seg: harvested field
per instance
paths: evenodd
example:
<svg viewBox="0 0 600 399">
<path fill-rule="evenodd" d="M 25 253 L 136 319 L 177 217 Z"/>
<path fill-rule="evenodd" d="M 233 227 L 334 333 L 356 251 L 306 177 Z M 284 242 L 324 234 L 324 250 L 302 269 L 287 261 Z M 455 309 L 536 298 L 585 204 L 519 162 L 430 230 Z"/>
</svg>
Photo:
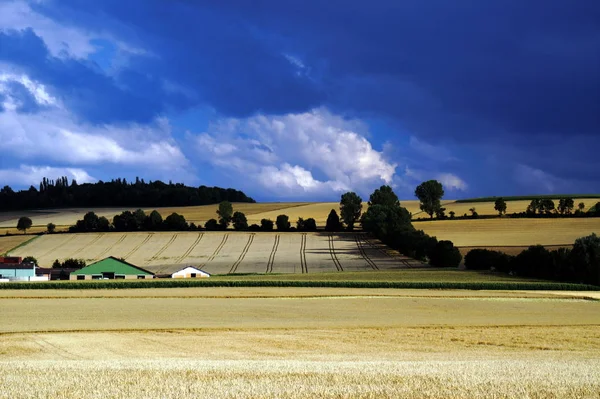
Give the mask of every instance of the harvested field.
<svg viewBox="0 0 600 399">
<path fill-rule="evenodd" d="M 412 222 L 415 227 L 430 235 L 435 236 L 439 239 L 450 240 L 458 247 L 526 246 L 539 244 L 544 245 L 564 246 L 572 245 L 575 239 L 594 233 L 600 233 L 600 218 L 554 219 L 502 219 L 448 220 L 420 222 Z"/>
<path fill-rule="evenodd" d="M 21 216 L 28 216 L 32 221 L 34 227 L 43 228 L 39 231 L 45 231 L 47 223 L 53 223 L 58 226 L 67 226 L 74 225 L 78 219 L 82 219 L 85 214 L 89 211 L 93 211 L 99 216 L 103 216 L 111 220 L 114 215 L 130 209 L 128 208 L 94 208 L 90 209 L 84 208 L 66 208 L 62 209 L 35 210 L 31 211 L 22 211 L 0 212 L 0 229 L 9 228 L 16 228 L 18 220 Z"/>
<path fill-rule="evenodd" d="M 9 253 L 15 256 L 35 256 L 41 265 L 49 265 L 56 259 L 62 260 L 71 257 L 84 259 L 90 263 L 112 255 L 160 274 L 173 272 L 185 265 L 193 265 L 213 274 L 242 273 L 305 273 L 335 271 L 386 270 L 426 266 L 420 262 L 384 248 L 380 243 L 370 240 L 362 233 L 338 233 L 334 235 L 323 233 L 294 233 L 188 232 L 166 233 L 101 233 L 45 235 Z"/>
<path fill-rule="evenodd" d="M 0 237 L 0 255 L 1 255 L 22 244 L 30 240 L 37 238 L 37 236 L 25 235 L 20 235 L 16 236 L 8 236 Z"/>
<path fill-rule="evenodd" d="M 194 289 L 0 292 L 0 309 L 3 315 L 0 345 L 0 381 L 2 398 L 51 397 L 133 398 L 252 397 L 270 398 L 337 397 L 441 397 L 472 398 L 484 396 L 505 397 L 597 397 L 600 386 L 600 301 L 575 299 L 566 293 L 514 292 L 400 290 L 238 288 L 198 288 Z"/>
</svg>

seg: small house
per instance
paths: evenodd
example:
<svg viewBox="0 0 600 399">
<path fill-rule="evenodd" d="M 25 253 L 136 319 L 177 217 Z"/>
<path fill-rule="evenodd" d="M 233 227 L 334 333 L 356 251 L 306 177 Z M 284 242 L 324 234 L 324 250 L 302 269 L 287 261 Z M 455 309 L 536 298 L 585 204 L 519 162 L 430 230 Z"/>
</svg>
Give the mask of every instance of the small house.
<svg viewBox="0 0 600 399">
<path fill-rule="evenodd" d="M 118 279 L 151 279 L 154 277 L 154 273 L 120 259 L 111 256 L 73 272 L 70 275 L 70 280 Z"/>
<path fill-rule="evenodd" d="M 206 278 L 210 277 L 210 274 L 206 272 L 191 266 L 188 266 L 176 272 L 171 274 L 171 278 Z"/>
</svg>

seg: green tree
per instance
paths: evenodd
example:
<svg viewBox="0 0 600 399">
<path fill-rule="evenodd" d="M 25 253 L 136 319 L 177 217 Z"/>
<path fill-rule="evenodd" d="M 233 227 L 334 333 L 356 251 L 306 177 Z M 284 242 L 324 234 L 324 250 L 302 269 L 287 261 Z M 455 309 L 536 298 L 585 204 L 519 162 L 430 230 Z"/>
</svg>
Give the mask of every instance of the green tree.
<svg viewBox="0 0 600 399">
<path fill-rule="evenodd" d="M 269 219 L 263 218 L 261 221 L 260 227 L 262 231 L 273 231 L 274 223 L 273 221 Z"/>
<path fill-rule="evenodd" d="M 98 227 L 98 221 L 99 217 L 93 212 L 88 212 L 84 215 L 83 219 L 84 227 L 85 231 L 96 231 Z"/>
<path fill-rule="evenodd" d="M 144 229 L 148 231 L 156 231 L 161 229 L 163 224 L 163 219 L 161 215 L 158 211 L 154 210 L 144 219 Z"/>
<path fill-rule="evenodd" d="M 62 268 L 62 266 L 61 262 L 57 259 L 56 258 L 51 267 L 54 269 L 58 269 Z"/>
<path fill-rule="evenodd" d="M 501 216 L 506 213 L 507 207 L 507 205 L 503 198 L 498 198 L 497 200 L 496 198 L 494 209 L 499 212 L 499 216 Z"/>
<path fill-rule="evenodd" d="M 219 216 L 219 223 L 226 228 L 228 227 L 231 222 L 233 215 L 233 209 L 232 204 L 228 201 L 222 201 L 219 205 L 217 212 Z"/>
<path fill-rule="evenodd" d="M 554 209 L 555 211 L 555 205 L 553 200 L 546 198 L 545 199 L 541 199 L 539 202 L 539 211 L 540 213 L 545 212 L 543 213 L 550 214 Z"/>
<path fill-rule="evenodd" d="M 578 205 L 578 209 L 580 212 L 584 212 L 583 211 L 585 208 L 585 204 L 584 202 L 580 202 Z"/>
<path fill-rule="evenodd" d="M 340 221 L 340 219 L 335 209 L 331 209 L 326 222 L 325 230 L 330 232 L 334 232 L 339 231 L 342 229 L 342 225 Z"/>
<path fill-rule="evenodd" d="M 20 217 L 17 224 L 17 229 L 24 232 L 25 235 L 27 229 L 31 228 L 32 224 L 32 220 L 28 217 L 22 216 L 24 217 Z"/>
<path fill-rule="evenodd" d="M 136 230 L 140 230 L 143 229 L 145 220 L 146 220 L 146 216 L 145 212 L 141 209 L 137 209 L 134 213 L 133 211 L 133 217 L 135 221 L 136 226 Z"/>
<path fill-rule="evenodd" d="M 346 225 L 348 230 L 352 231 L 356 222 L 360 218 L 362 210 L 362 200 L 360 196 L 353 192 L 347 192 L 341 196 L 340 207 L 340 214 L 341 218 Z"/>
<path fill-rule="evenodd" d="M 28 256 L 22 259 L 22 263 L 35 263 L 33 264 L 38 265 L 38 262 L 36 258 L 32 256 Z"/>
<path fill-rule="evenodd" d="M 239 231 L 248 229 L 248 224 L 247 219 L 244 213 L 235 211 L 233 214 L 232 219 L 234 229 Z"/>
<path fill-rule="evenodd" d="M 435 180 L 430 180 L 420 184 L 415 190 L 415 196 L 419 199 L 420 203 L 420 209 L 429 215 L 433 220 L 433 216 L 436 212 L 441 206 L 440 201 L 444 194 L 443 187 L 441 183 Z"/>
<path fill-rule="evenodd" d="M 189 227 L 184 217 L 185 216 L 180 215 L 176 213 L 173 213 L 167 217 L 164 221 L 164 225 L 166 230 L 173 231 L 185 231 L 189 229 Z"/>
<path fill-rule="evenodd" d="M 291 225 L 289 221 L 289 217 L 287 215 L 283 214 L 277 216 L 275 224 L 276 224 L 278 232 L 279 231 L 287 231 L 290 229 Z"/>
<path fill-rule="evenodd" d="M 572 264 L 575 266 L 575 277 L 578 282 L 596 285 L 600 285 L 600 238 L 595 234 L 594 234 L 577 239 L 574 244 L 571 253 Z"/>
<path fill-rule="evenodd" d="M 47 227 L 47 232 L 51 234 L 55 232 L 56 226 L 56 225 L 52 223 L 48 223 L 46 227 Z"/>
<path fill-rule="evenodd" d="M 299 231 L 304 231 L 305 227 L 305 222 L 303 218 L 301 217 L 299 217 L 296 223 L 296 229 Z"/>
<path fill-rule="evenodd" d="M 317 227 L 316 222 L 314 218 L 309 218 L 305 220 L 304 221 L 304 230 L 307 231 L 316 231 L 317 229 Z"/>
<path fill-rule="evenodd" d="M 205 229 L 209 231 L 214 231 L 219 230 L 219 224 L 217 220 L 213 218 L 214 219 L 209 219 L 205 224 Z"/>
<path fill-rule="evenodd" d="M 106 217 L 102 216 L 98 218 L 97 229 L 97 231 L 106 232 L 108 232 L 110 229 L 110 223 L 108 219 Z"/>
<path fill-rule="evenodd" d="M 454 211 L 450 211 L 449 214 L 451 219 L 454 219 L 455 217 L 455 213 Z"/>
<path fill-rule="evenodd" d="M 389 206 L 387 207 L 401 206 L 398 198 L 390 186 L 384 185 L 377 189 L 370 195 L 368 206 L 376 205 Z"/>
<path fill-rule="evenodd" d="M 561 198 L 559 201 L 558 207 L 557 208 L 558 212 L 562 215 L 567 214 L 567 215 L 571 214 L 574 208 L 574 200 L 571 198 Z"/>
</svg>

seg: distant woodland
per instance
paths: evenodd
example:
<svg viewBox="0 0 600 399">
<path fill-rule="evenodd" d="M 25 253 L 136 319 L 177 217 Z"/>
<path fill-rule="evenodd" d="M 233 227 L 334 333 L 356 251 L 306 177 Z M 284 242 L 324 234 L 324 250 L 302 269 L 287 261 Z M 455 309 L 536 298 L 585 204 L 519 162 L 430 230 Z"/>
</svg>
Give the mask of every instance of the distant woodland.
<svg viewBox="0 0 600 399">
<path fill-rule="evenodd" d="M 154 181 L 146 182 L 142 179 L 136 178 L 135 182 L 128 182 L 124 179 L 116 179 L 109 182 L 103 182 L 79 184 L 73 179 L 70 183 L 67 177 L 61 177 L 55 181 L 44 178 L 37 188 L 33 186 L 26 190 L 14 191 L 10 186 L 4 186 L 0 191 L 0 211 L 32 209 L 76 207 L 153 207 L 202 205 L 219 203 L 223 201 L 238 202 L 256 202 L 251 198 L 247 196 L 242 192 L 231 188 L 209 187 L 205 186 L 191 187 L 178 183 L 164 183 L 160 181 Z"/>
</svg>

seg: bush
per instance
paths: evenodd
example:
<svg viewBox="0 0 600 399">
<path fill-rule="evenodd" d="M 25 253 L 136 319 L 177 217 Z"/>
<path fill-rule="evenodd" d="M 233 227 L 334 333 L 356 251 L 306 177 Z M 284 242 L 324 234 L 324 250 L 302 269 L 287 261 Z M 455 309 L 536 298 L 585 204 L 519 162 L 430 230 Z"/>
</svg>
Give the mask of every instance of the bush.
<svg viewBox="0 0 600 399">
<path fill-rule="evenodd" d="M 309 218 L 304 221 L 304 230 L 307 231 L 317 231 L 317 226 L 316 222 L 314 218 Z"/>
<path fill-rule="evenodd" d="M 473 249 L 466 254 L 465 259 L 465 268 L 471 270 L 493 270 L 503 272 L 507 272 L 510 270 L 511 256 L 498 251 L 483 249 Z"/>
<path fill-rule="evenodd" d="M 554 260 L 552 254 L 544 247 L 540 245 L 532 246 L 522 252 L 514 258 L 512 268 L 519 276 L 534 278 L 540 278 L 549 279 L 554 278 L 556 274 L 554 268 Z"/>
<path fill-rule="evenodd" d="M 274 224 L 272 220 L 268 219 L 262 219 L 261 222 L 261 230 L 264 231 L 273 231 Z"/>
<path fill-rule="evenodd" d="M 209 231 L 215 231 L 219 230 L 219 226 L 220 228 L 218 221 L 215 219 L 209 219 L 205 224 L 205 229 Z"/>
<path fill-rule="evenodd" d="M 589 284 L 600 285 L 600 238 L 593 233 L 592 235 L 580 238 L 575 241 L 573 248 L 570 254 L 571 261 L 574 268 L 574 277 L 579 281 Z"/>
<path fill-rule="evenodd" d="M 330 232 L 334 232 L 341 231 L 342 229 L 342 225 L 340 221 L 340 219 L 335 209 L 331 209 L 327 219 L 326 224 L 325 230 Z"/>
<path fill-rule="evenodd" d="M 253 224 L 249 226 L 248 230 L 254 232 L 261 231 L 261 226 L 257 224 Z"/>
<path fill-rule="evenodd" d="M 56 225 L 52 223 L 48 223 L 47 225 L 47 229 L 48 233 L 50 233 L 51 234 L 55 232 L 56 226 Z"/>
<path fill-rule="evenodd" d="M 234 229 L 238 231 L 247 230 L 248 228 L 248 224 L 247 219 L 244 213 L 237 211 L 233 213 L 232 219 L 231 219 L 233 223 Z"/>
<path fill-rule="evenodd" d="M 457 247 L 456 249 L 451 241 L 443 240 L 437 243 L 434 250 L 430 255 L 430 263 L 432 266 L 443 267 L 458 267 L 462 259 L 462 256 Z"/>
<path fill-rule="evenodd" d="M 276 224 L 278 232 L 279 231 L 289 231 L 291 226 L 290 222 L 289 221 L 289 217 L 286 215 L 282 214 L 277 216 L 275 224 Z"/>
<path fill-rule="evenodd" d="M 36 258 L 32 256 L 28 256 L 22 259 L 22 263 L 35 263 L 33 264 L 38 265 L 38 262 Z"/>
<path fill-rule="evenodd" d="M 173 213 L 165 219 L 163 223 L 165 230 L 170 231 L 185 231 L 189 229 L 189 227 L 184 217 L 185 216 L 180 215 L 176 213 Z"/>
</svg>

